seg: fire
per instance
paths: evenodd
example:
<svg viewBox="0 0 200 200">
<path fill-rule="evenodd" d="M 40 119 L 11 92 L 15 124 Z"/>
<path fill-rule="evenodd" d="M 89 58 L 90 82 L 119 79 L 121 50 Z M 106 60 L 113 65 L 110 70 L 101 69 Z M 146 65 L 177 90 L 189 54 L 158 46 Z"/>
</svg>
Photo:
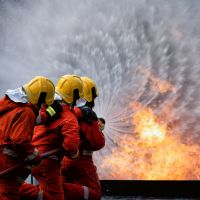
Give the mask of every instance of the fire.
<svg viewBox="0 0 200 200">
<path fill-rule="evenodd" d="M 118 147 L 113 149 L 111 155 L 104 159 L 100 167 L 105 173 L 100 175 L 100 179 L 131 179 L 154 180 L 179 180 L 200 179 L 200 163 L 199 158 L 200 146 L 191 144 L 186 144 L 181 141 L 180 134 L 172 132 L 174 130 L 169 129 L 162 119 L 154 113 L 152 109 L 144 106 L 138 103 L 132 104 L 137 110 L 133 117 L 133 124 L 135 129 L 135 133 L 131 135 L 123 135 L 121 138 L 116 140 Z"/>
<path fill-rule="evenodd" d="M 148 109 L 144 109 L 141 111 L 136 113 L 133 118 L 133 124 L 135 124 L 136 125 L 135 130 L 135 132 L 140 133 L 140 138 L 147 141 L 149 143 L 153 145 L 155 143 L 161 142 L 164 140 L 165 136 L 166 129 L 165 125 L 159 124 L 155 116 L 150 108 L 146 108 Z"/>
<path fill-rule="evenodd" d="M 158 108 L 158 105 L 150 107 L 144 105 L 139 102 L 132 102 L 130 106 L 134 111 L 132 118 L 132 122 L 134 129 L 133 134 L 124 134 L 113 139 L 115 140 L 116 147 L 112 148 L 112 152 L 104 159 L 99 167 L 99 174 L 101 179 L 123 179 L 156 180 L 200 180 L 200 160 L 199 158 L 200 146 L 187 141 L 186 138 L 181 137 L 181 133 L 177 126 L 176 127 L 171 123 L 174 116 L 173 107 L 176 106 L 177 92 L 175 87 L 168 81 L 159 79 L 150 71 L 142 66 L 138 69 L 148 78 L 151 87 L 150 90 L 155 90 L 161 94 L 172 91 L 173 95 L 170 101 L 166 101 Z M 159 114 L 155 112 L 154 107 L 159 109 Z"/>
</svg>

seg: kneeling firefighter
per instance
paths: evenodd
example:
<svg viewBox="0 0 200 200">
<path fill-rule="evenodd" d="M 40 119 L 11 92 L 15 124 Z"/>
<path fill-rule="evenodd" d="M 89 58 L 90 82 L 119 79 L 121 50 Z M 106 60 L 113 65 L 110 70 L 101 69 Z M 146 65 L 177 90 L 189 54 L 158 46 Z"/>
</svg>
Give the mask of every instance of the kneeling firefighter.
<svg viewBox="0 0 200 200">
<path fill-rule="evenodd" d="M 33 162 L 39 158 L 38 152 L 31 143 L 34 128 L 36 120 L 36 118 L 39 114 L 39 110 L 42 104 L 51 105 L 54 99 L 55 89 L 54 85 L 48 78 L 41 76 L 37 76 L 26 84 L 21 87 L 14 90 L 8 90 L 5 95 L 0 101 L 0 158 L 1 162 L 0 167 L 0 172 L 1 172 L 18 165 L 26 160 L 26 161 L 31 160 Z M 0 199 L 5 200 L 20 200 L 19 190 L 20 184 L 24 175 L 24 168 L 18 168 L 11 173 L 4 176 L 2 174 L 0 177 Z"/>
<path fill-rule="evenodd" d="M 75 107 L 74 112 L 77 116 L 80 128 L 80 140 L 79 155 L 77 159 L 72 160 L 65 156 L 62 162 L 61 173 L 65 195 L 65 200 L 101 200 L 101 189 L 97 172 L 96 167 L 93 162 L 93 158 L 92 157 L 93 151 L 97 151 L 104 147 L 105 143 L 105 139 L 103 134 L 98 124 L 98 119 L 96 113 L 92 110 L 94 106 L 94 101 L 98 94 L 96 84 L 91 78 L 87 77 L 81 77 L 83 82 L 84 92 L 84 98 L 85 104 L 80 107 Z"/>
<path fill-rule="evenodd" d="M 43 159 L 39 166 L 34 167 L 32 171 L 32 175 L 36 178 L 40 185 L 37 186 L 26 183 L 20 188 L 21 198 L 26 200 L 30 199 L 32 200 L 36 199 L 53 200 L 64 200 L 64 193 L 61 180 L 60 173 L 60 163 L 64 155 L 71 159 L 78 157 L 80 137 L 79 134 L 79 127 L 77 119 L 75 115 L 71 111 L 77 100 L 81 97 L 83 97 L 83 85 L 82 81 L 80 77 L 75 75 L 64 75 L 59 79 L 56 87 L 56 91 L 55 100 L 52 106 L 44 110 L 46 111 L 41 110 L 43 120 L 46 123 L 36 126 L 32 142 L 35 147 L 38 148 L 39 152 L 41 153 L 50 151 L 54 149 L 60 149 L 62 150 L 55 154 Z M 43 114 L 47 112 L 49 117 L 45 118 Z"/>
</svg>

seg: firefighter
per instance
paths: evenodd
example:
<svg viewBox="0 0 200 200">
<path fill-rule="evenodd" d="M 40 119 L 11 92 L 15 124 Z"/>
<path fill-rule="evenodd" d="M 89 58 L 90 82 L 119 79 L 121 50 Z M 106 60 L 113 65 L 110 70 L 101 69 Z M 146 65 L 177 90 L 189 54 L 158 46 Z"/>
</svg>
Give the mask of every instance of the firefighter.
<svg viewBox="0 0 200 200">
<path fill-rule="evenodd" d="M 48 113 L 49 117 L 44 124 L 39 125 L 35 128 L 32 142 L 34 146 L 38 149 L 41 154 L 49 151 L 55 149 L 61 149 L 63 150 L 47 158 L 43 159 L 39 166 L 34 167 L 32 171 L 32 175 L 36 178 L 39 183 L 39 186 L 36 186 L 26 183 L 20 188 L 21 196 L 22 199 L 38 199 L 38 198 L 46 200 L 64 200 L 64 194 L 60 174 L 60 163 L 64 155 L 71 159 L 74 159 L 78 156 L 80 139 L 79 134 L 79 127 L 77 119 L 75 115 L 71 111 L 72 107 L 76 104 L 76 102 L 79 98 L 83 97 L 83 85 L 82 81 L 80 77 L 75 75 L 64 75 L 59 79 L 56 87 L 56 91 L 55 100 L 52 106 L 47 108 L 46 111 Z M 44 111 L 43 114 L 44 117 Z"/>
<path fill-rule="evenodd" d="M 54 84 L 47 78 L 42 76 L 37 76 L 26 84 L 21 87 L 14 90 L 8 90 L 5 95 L 0 101 L 0 160 L 1 158 L 0 171 L 8 169 L 21 163 L 25 160 L 31 160 L 33 161 L 39 158 L 38 151 L 31 143 L 32 136 L 37 116 L 40 108 L 42 104 L 50 105 L 53 103 L 55 90 Z M 20 200 L 19 191 L 20 184 L 24 175 L 24 169 L 19 168 L 9 174 L 0 177 L 0 200 Z"/>
<path fill-rule="evenodd" d="M 92 110 L 94 106 L 94 101 L 98 94 L 97 88 L 95 82 L 91 79 L 87 77 L 82 77 L 84 88 L 84 98 L 85 104 L 80 107 L 75 107 L 74 110 L 75 113 L 78 118 L 80 129 L 80 140 L 79 155 L 77 159 L 72 160 L 65 156 L 62 162 L 61 173 L 63 182 L 63 186 L 65 194 L 65 200 L 97 200 L 101 199 L 101 189 L 99 179 L 97 173 L 96 167 L 93 162 L 93 158 L 92 157 L 93 151 L 97 151 L 104 147 L 105 143 L 105 139 L 103 134 L 99 128 L 97 114 Z"/>
</svg>

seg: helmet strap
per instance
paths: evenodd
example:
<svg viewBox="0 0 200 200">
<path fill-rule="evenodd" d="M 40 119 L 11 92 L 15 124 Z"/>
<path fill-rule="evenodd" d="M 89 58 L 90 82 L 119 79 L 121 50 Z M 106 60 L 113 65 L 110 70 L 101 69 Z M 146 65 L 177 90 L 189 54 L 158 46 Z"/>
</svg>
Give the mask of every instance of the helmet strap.
<svg viewBox="0 0 200 200">
<path fill-rule="evenodd" d="M 46 96 L 46 92 L 41 92 L 38 100 L 37 106 L 40 108 L 42 107 L 40 106 L 44 103 L 45 103 Z"/>
<path fill-rule="evenodd" d="M 73 108 L 76 104 L 76 101 L 80 98 L 79 91 L 80 90 L 76 89 L 73 91 L 73 101 L 72 106 Z"/>
<path fill-rule="evenodd" d="M 96 90 L 95 87 L 92 87 L 91 91 L 92 93 L 92 97 L 94 100 L 97 96 Z"/>
</svg>

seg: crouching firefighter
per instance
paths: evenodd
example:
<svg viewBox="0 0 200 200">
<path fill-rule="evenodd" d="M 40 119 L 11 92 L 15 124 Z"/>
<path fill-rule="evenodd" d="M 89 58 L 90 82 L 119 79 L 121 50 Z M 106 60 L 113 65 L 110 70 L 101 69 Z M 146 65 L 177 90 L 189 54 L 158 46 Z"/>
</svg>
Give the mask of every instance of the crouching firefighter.
<svg viewBox="0 0 200 200">
<path fill-rule="evenodd" d="M 32 200 L 37 199 L 52 200 L 64 200 L 64 194 L 60 174 L 61 161 L 64 155 L 65 155 L 71 159 L 75 159 L 78 155 L 80 139 L 79 132 L 79 127 L 78 122 L 76 116 L 70 111 L 80 97 L 83 97 L 83 85 L 82 81 L 80 77 L 75 75 L 64 75 L 59 79 L 56 87 L 56 91 L 55 100 L 52 106 L 47 108 L 45 112 L 42 111 L 42 122 L 47 121 L 43 124 L 36 126 L 32 142 L 35 147 L 38 148 L 39 152 L 41 153 L 50 151 L 54 149 L 61 149 L 61 151 L 47 158 L 44 158 L 38 166 L 34 167 L 32 171 L 32 175 L 36 178 L 40 185 L 37 186 L 26 183 L 20 188 L 21 198 L 26 200 L 30 199 Z M 49 117 L 44 117 L 47 112 Z"/>
<path fill-rule="evenodd" d="M 98 94 L 97 88 L 95 82 L 91 79 L 87 77 L 82 77 L 83 84 L 84 88 L 84 98 L 85 104 L 80 107 L 75 107 L 74 111 L 78 119 L 80 127 L 80 137 L 79 158 L 72 160 L 65 156 L 62 162 L 61 173 L 63 182 L 63 186 L 65 194 L 65 200 L 101 200 L 101 189 L 97 172 L 96 167 L 93 162 L 93 158 L 92 157 L 93 151 L 97 151 L 104 147 L 105 143 L 105 139 L 103 134 L 98 124 L 98 119 L 96 113 L 92 110 L 94 106 L 94 101 Z"/>
<path fill-rule="evenodd" d="M 33 162 L 39 158 L 38 152 L 31 143 L 32 137 L 37 115 L 42 104 L 51 105 L 54 99 L 55 89 L 54 85 L 48 78 L 41 76 L 37 76 L 26 84 L 21 87 L 14 90 L 8 90 L 5 95 L 0 101 L 0 158 L 1 162 L 0 167 L 0 172 L 4 171 L 26 161 L 31 161 Z M 19 190 L 20 184 L 23 180 L 24 174 L 24 168 L 18 168 L 5 175 L 0 175 L 0 200 L 20 200 Z"/>
</svg>

